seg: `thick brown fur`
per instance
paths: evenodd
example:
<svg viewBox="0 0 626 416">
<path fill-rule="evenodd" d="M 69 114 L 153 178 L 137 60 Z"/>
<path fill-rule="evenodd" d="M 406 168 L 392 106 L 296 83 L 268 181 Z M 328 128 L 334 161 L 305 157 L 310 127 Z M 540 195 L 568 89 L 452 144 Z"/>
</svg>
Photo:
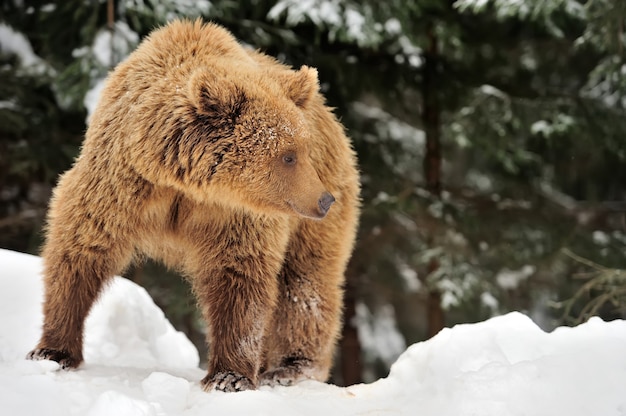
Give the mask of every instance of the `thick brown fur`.
<svg viewBox="0 0 626 416">
<path fill-rule="evenodd" d="M 344 271 L 353 247 L 357 224 L 359 187 L 355 156 L 343 129 L 319 93 L 316 70 L 304 66 L 296 72 L 259 52 L 245 50 L 227 31 L 212 23 L 177 21 L 152 33 L 109 77 L 91 121 L 82 150 L 72 169 L 64 174 L 54 192 L 49 211 L 46 241 L 43 251 L 45 282 L 44 322 L 42 338 L 29 358 L 57 360 L 64 368 L 76 368 L 82 361 L 83 328 L 86 316 L 106 283 L 134 260 L 148 256 L 178 270 L 189 279 L 208 325 L 209 360 L 203 388 L 233 391 L 255 388 L 258 384 L 291 384 L 305 378 L 326 381 L 340 328 Z"/>
</svg>

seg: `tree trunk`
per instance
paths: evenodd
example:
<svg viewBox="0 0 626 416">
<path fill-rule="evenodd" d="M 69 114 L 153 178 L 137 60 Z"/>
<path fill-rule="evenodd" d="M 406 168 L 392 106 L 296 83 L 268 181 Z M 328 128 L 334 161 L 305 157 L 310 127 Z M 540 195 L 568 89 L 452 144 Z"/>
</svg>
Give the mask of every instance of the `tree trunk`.
<svg viewBox="0 0 626 416">
<path fill-rule="evenodd" d="M 427 29 L 428 42 L 423 70 L 423 112 L 422 116 L 426 140 L 426 149 L 424 163 L 424 173 L 426 188 L 434 198 L 440 198 L 441 192 L 441 171 L 440 110 L 437 81 L 439 53 L 438 48 L 438 40 L 432 22 Z M 427 331 L 429 338 L 433 336 L 445 327 L 445 317 L 441 302 L 441 293 L 431 283 L 428 288 L 427 311 L 428 315 L 427 320 L 428 324 Z M 439 262 L 433 258 L 429 263 L 427 269 L 427 278 L 439 268 Z M 428 240 L 429 245 L 433 244 L 435 235 L 429 235 Z"/>
<path fill-rule="evenodd" d="M 347 271 L 347 277 L 344 295 L 344 322 L 342 332 L 342 337 L 340 343 L 340 368 L 343 385 L 345 386 L 362 383 L 362 372 L 361 349 L 357 328 L 355 324 L 357 295 L 356 290 L 358 277 L 355 267 L 349 267 Z"/>
<path fill-rule="evenodd" d="M 427 298 L 427 310 L 428 318 L 427 334 L 428 338 L 432 338 L 434 336 L 445 327 L 445 318 L 444 311 L 441 305 L 441 293 L 434 288 L 429 288 Z M 437 260 L 434 259 L 430 261 L 428 268 L 428 275 L 437 270 L 439 265 Z"/>
</svg>

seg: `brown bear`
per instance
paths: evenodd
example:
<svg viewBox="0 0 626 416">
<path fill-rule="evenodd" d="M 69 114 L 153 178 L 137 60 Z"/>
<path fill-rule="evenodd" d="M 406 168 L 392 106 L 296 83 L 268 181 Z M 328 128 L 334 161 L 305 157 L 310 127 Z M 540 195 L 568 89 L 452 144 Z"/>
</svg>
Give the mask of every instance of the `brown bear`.
<svg viewBox="0 0 626 416">
<path fill-rule="evenodd" d="M 152 33 L 137 49 L 110 74 L 89 124 L 82 150 L 73 167 L 62 176 L 51 200 L 43 252 L 45 289 L 43 335 L 28 358 L 57 360 L 62 368 L 76 368 L 82 361 L 83 330 L 87 313 L 107 282 L 133 261 L 150 256 L 181 272 L 189 280 L 208 325 L 208 375 L 201 381 L 205 390 L 240 391 L 263 385 L 288 385 L 303 379 L 326 380 L 340 329 L 344 272 L 354 244 L 359 210 L 359 186 L 355 155 L 345 132 L 320 94 L 316 70 L 305 66 L 296 71 L 259 52 L 244 49 L 228 31 L 216 25 L 177 20 Z"/>
</svg>

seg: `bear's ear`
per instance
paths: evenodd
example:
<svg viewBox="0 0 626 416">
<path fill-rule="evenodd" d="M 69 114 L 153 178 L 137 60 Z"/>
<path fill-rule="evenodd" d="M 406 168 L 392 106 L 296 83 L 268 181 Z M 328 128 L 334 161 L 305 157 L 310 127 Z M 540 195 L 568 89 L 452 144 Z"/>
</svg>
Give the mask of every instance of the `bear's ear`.
<svg viewBox="0 0 626 416">
<path fill-rule="evenodd" d="M 188 95 L 198 114 L 217 119 L 234 124 L 239 116 L 244 110 L 248 102 L 248 98 L 243 88 L 241 87 L 228 77 L 205 69 L 206 70 L 197 70 L 190 78 L 188 85 Z"/>
<path fill-rule="evenodd" d="M 316 69 L 306 66 L 302 66 L 298 71 L 290 72 L 288 79 L 285 80 L 284 86 L 287 95 L 298 107 L 303 108 L 305 107 L 313 95 L 318 92 L 319 88 L 318 73 Z"/>
</svg>

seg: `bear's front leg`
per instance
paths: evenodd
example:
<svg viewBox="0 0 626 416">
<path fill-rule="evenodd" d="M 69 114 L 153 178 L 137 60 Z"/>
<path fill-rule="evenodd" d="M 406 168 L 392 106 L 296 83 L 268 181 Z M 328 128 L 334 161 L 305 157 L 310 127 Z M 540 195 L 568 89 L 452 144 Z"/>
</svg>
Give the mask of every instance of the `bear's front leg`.
<svg viewBox="0 0 626 416">
<path fill-rule="evenodd" d="M 326 219 L 318 222 L 308 221 L 301 224 L 301 230 L 292 236 L 279 277 L 279 307 L 273 317 L 272 323 L 265 337 L 267 355 L 264 362 L 265 372 L 260 375 L 261 385 L 291 385 L 303 380 L 311 379 L 323 382 L 327 380 L 332 362 L 332 357 L 341 327 L 342 303 L 345 264 L 349 253 L 347 246 L 343 246 L 336 240 L 342 238 L 341 228 L 332 224 L 327 226 Z"/>
<path fill-rule="evenodd" d="M 324 279 L 314 274 L 307 275 L 293 269 L 294 261 L 288 257 L 280 276 L 279 305 L 265 339 L 267 352 L 265 367 L 266 371 L 260 375 L 260 384 L 272 386 L 278 385 L 289 386 L 303 380 L 315 380 L 323 382 L 327 380 L 332 362 L 332 358 L 341 323 L 341 306 L 342 290 L 338 279 Z"/>
<path fill-rule="evenodd" d="M 264 337 L 277 305 L 278 293 L 277 277 L 284 259 L 288 236 L 288 222 L 281 218 L 258 217 L 242 211 L 233 212 L 229 210 L 219 211 L 219 207 L 213 207 L 213 216 L 217 219 L 206 228 L 196 227 L 190 229 L 190 237 L 196 241 L 204 239 L 197 252 L 192 252 L 187 258 L 186 271 L 191 277 L 192 286 L 208 327 L 207 338 L 209 349 L 207 376 L 201 381 L 205 391 L 217 390 L 230 392 L 253 389 L 257 386 L 259 373 L 265 350 Z"/>
<path fill-rule="evenodd" d="M 195 280 L 194 288 L 208 325 L 207 341 L 209 345 L 208 375 L 201 381 L 205 391 L 218 390 L 228 392 L 256 389 L 263 352 L 263 337 L 274 310 L 277 296 L 277 285 L 275 275 L 259 272 L 251 272 L 244 262 L 236 267 L 230 267 L 201 281 Z"/>
</svg>

